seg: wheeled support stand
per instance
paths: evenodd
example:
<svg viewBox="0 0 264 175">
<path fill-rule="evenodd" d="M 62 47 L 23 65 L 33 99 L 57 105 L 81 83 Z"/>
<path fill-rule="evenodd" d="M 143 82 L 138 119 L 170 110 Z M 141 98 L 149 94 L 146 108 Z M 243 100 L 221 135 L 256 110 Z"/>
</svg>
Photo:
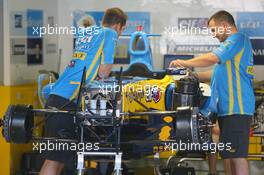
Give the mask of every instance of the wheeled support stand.
<svg viewBox="0 0 264 175">
<path fill-rule="evenodd" d="M 78 152 L 77 155 L 77 167 L 78 175 L 83 175 L 84 169 L 84 157 L 89 155 L 92 156 L 115 156 L 115 164 L 114 168 L 113 175 L 121 175 L 122 173 L 122 169 L 121 165 L 122 161 L 122 152 Z"/>
</svg>

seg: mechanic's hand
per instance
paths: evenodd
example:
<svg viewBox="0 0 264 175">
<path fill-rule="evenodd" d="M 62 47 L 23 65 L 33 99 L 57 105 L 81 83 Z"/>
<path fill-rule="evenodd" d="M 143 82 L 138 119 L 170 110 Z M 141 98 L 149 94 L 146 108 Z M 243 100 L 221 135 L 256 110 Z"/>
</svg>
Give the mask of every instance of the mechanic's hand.
<svg viewBox="0 0 264 175">
<path fill-rule="evenodd" d="M 170 65 L 168 66 L 171 67 L 187 67 L 186 63 L 185 62 L 187 61 L 178 59 L 177 60 L 171 61 Z"/>
</svg>

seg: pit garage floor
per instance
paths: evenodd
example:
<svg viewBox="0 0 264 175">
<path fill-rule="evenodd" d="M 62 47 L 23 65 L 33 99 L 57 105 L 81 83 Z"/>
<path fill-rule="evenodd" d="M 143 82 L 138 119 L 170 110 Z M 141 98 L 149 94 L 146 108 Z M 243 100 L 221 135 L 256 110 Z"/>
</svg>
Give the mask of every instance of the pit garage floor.
<svg viewBox="0 0 264 175">
<path fill-rule="evenodd" d="M 208 167 L 208 162 L 206 161 L 194 161 L 190 162 L 189 160 L 188 165 L 190 167 L 194 167 L 196 171 L 196 175 L 207 175 L 208 173 L 209 168 Z M 263 175 L 264 173 L 264 162 L 262 161 L 256 161 L 250 160 L 249 162 L 250 174 L 253 175 Z M 225 175 L 223 166 L 223 162 L 222 160 L 218 160 L 217 165 L 218 174 L 221 175 Z"/>
<path fill-rule="evenodd" d="M 133 161 L 129 163 L 131 166 L 136 167 L 134 173 L 134 174 L 139 175 L 146 175 L 146 174 L 150 175 L 154 175 L 153 170 L 153 165 L 151 160 L 149 161 L 144 160 L 140 159 L 142 160 Z M 183 166 L 187 165 L 189 167 L 193 167 L 195 170 L 196 175 L 208 175 L 209 170 L 208 163 L 206 160 L 201 160 L 203 161 L 186 161 L 187 164 L 183 164 Z M 264 173 L 264 161 L 256 160 L 249 160 L 250 175 L 263 175 Z M 218 175 L 228 175 L 230 174 L 225 174 L 224 171 L 223 160 L 218 160 L 217 163 L 217 169 Z"/>
</svg>

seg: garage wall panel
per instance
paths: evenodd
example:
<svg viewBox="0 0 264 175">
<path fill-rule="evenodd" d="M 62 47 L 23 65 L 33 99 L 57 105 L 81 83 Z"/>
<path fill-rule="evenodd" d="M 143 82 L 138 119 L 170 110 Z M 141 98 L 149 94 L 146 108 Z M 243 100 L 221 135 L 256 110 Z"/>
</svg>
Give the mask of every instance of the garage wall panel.
<svg viewBox="0 0 264 175">
<path fill-rule="evenodd" d="M 39 65 L 27 65 L 27 35 L 17 36 L 12 35 L 12 30 L 10 30 L 10 46 L 9 47 L 11 60 L 10 58 L 10 67 L 11 85 L 18 85 L 31 83 L 37 80 L 38 72 L 39 70 L 44 69 L 50 70 L 57 71 L 59 57 L 58 46 L 58 35 L 45 35 L 42 42 L 43 48 L 42 53 L 43 51 L 43 64 Z M 39 10 L 43 11 L 43 26 L 47 27 L 47 25 L 51 22 L 55 24 L 57 23 L 58 14 L 58 10 L 57 1 L 51 0 L 25 0 L 21 1 L 13 0 L 8 0 L 9 5 L 10 29 L 13 27 L 13 20 L 11 15 L 15 13 L 19 14 L 27 14 L 28 9 L 35 10 Z M 21 43 L 25 45 L 26 49 L 25 51 L 25 55 L 13 55 L 13 45 L 21 45 Z M 26 15 L 23 21 L 23 25 L 27 26 L 27 22 Z"/>
<path fill-rule="evenodd" d="M 3 59 L 4 61 L 3 54 L 3 42 L 4 44 L 3 39 L 3 0 L 0 0 L 0 85 L 4 84 L 3 83 L 4 74 L 2 73 L 4 73 L 3 66 Z"/>
</svg>

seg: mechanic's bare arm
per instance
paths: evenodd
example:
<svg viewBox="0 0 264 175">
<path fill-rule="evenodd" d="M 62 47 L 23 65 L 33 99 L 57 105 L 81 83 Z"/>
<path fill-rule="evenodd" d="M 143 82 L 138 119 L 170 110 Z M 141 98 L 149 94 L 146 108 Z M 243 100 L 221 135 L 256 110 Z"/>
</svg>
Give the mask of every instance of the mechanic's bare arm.
<svg viewBox="0 0 264 175">
<path fill-rule="evenodd" d="M 199 80 L 206 82 L 209 82 L 211 80 L 212 70 L 207 70 L 209 71 L 197 72 L 196 73 L 197 77 L 198 75 Z"/>
<path fill-rule="evenodd" d="M 210 53 L 204 54 L 202 55 L 189 60 L 180 60 L 180 59 L 172 61 L 170 64 L 170 67 L 190 67 L 188 68 L 195 67 L 207 67 L 215 64 L 219 62 L 219 58 L 214 54 L 211 51 Z"/>
<path fill-rule="evenodd" d="M 101 64 L 99 67 L 98 71 L 98 75 L 100 78 L 107 79 L 109 76 L 112 70 L 112 64 Z"/>
</svg>

